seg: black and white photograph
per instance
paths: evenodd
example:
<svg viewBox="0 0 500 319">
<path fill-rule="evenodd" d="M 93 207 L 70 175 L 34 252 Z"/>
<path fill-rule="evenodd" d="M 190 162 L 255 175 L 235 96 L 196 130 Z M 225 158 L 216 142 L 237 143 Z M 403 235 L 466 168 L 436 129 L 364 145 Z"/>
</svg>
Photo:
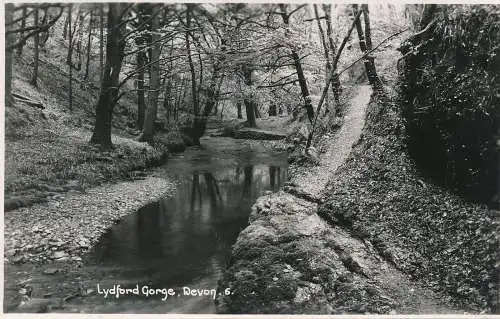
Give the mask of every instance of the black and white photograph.
<svg viewBox="0 0 500 319">
<path fill-rule="evenodd" d="M 129 314 L 224 315 L 351 315 L 399 317 L 410 315 L 493 316 L 500 313 L 500 209 L 500 129 L 500 3 L 477 4 L 370 2 L 111 2 L 6 2 L 1 5 L 3 19 L 3 133 L 1 147 L 3 159 L 3 313 Z"/>
</svg>

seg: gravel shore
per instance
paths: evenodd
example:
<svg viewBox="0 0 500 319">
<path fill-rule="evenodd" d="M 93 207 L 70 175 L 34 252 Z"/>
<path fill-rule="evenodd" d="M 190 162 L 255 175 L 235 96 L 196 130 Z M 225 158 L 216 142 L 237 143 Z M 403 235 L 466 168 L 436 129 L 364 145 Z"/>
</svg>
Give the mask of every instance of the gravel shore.
<svg viewBox="0 0 500 319">
<path fill-rule="evenodd" d="M 53 261 L 81 261 L 83 256 L 98 240 L 101 235 L 118 220 L 124 216 L 134 212 L 146 204 L 163 196 L 168 196 L 175 192 L 175 185 L 173 181 L 156 177 L 147 177 L 142 180 L 120 182 L 116 184 L 104 185 L 91 189 L 83 193 L 70 193 L 58 197 L 48 202 L 11 211 L 4 215 L 4 249 L 5 263 L 23 263 L 27 262 L 42 263 Z"/>
</svg>

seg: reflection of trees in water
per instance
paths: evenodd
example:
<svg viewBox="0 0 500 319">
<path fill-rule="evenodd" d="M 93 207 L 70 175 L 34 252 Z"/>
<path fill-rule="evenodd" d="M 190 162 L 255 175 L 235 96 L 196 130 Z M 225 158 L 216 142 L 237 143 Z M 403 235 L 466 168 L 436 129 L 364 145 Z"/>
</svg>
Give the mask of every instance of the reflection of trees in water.
<svg viewBox="0 0 500 319">
<path fill-rule="evenodd" d="M 196 197 L 196 194 L 198 194 L 199 200 L 199 208 L 201 208 L 202 197 L 201 192 L 200 184 L 199 179 L 199 174 L 196 170 L 193 174 L 192 182 L 191 201 L 190 199 L 191 205 L 191 209 L 189 210 L 193 211 Z"/>
<path fill-rule="evenodd" d="M 157 256 L 161 256 L 162 248 L 161 249 L 162 233 L 160 222 L 160 216 L 161 212 L 159 203 L 155 202 L 145 206 L 136 215 L 136 223 L 135 221 L 137 237 L 136 247 L 141 259 L 145 260 L 157 258 Z"/>
<path fill-rule="evenodd" d="M 253 174 L 253 166 L 252 165 L 248 165 L 243 168 L 244 175 L 243 190 L 241 199 L 247 198 L 247 199 L 251 197 L 251 193 Z"/>
<path fill-rule="evenodd" d="M 134 215 L 124 220 L 112 236 L 107 236 L 108 243 L 109 259 L 127 263 L 139 261 L 141 274 L 151 276 L 152 281 L 166 283 L 176 280 L 190 280 L 205 273 L 209 264 L 215 257 L 223 267 L 228 257 L 231 247 L 241 230 L 246 227 L 251 205 L 264 189 L 277 190 L 286 175 L 286 170 L 273 166 L 253 165 L 244 165 L 217 174 L 196 171 L 179 185 L 176 197 L 166 199 L 147 205 Z"/>
<path fill-rule="evenodd" d="M 204 172 L 204 177 L 207 187 L 210 199 L 212 209 L 213 208 L 217 207 L 218 202 L 222 204 L 222 199 L 220 189 L 217 181 L 213 175 L 212 173 L 206 172 L 205 174 Z"/>
</svg>

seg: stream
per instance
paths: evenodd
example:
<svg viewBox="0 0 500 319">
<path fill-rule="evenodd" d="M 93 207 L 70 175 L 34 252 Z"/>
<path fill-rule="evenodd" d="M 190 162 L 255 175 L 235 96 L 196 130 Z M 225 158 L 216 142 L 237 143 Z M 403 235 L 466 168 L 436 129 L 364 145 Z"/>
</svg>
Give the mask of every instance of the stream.
<svg viewBox="0 0 500 319">
<path fill-rule="evenodd" d="M 91 252 L 86 264 L 101 271 L 94 294 L 75 302 L 80 303 L 79 309 L 88 312 L 110 313 L 114 312 L 151 313 L 215 313 L 214 293 L 230 293 L 229 289 L 215 292 L 218 287 L 218 282 L 228 262 L 232 246 L 241 230 L 246 227 L 250 210 L 257 197 L 269 192 L 277 191 L 287 178 L 287 154 L 273 153 L 255 145 L 251 147 L 231 138 L 202 138 L 202 146 L 189 148 L 184 153 L 172 156 L 155 174 L 173 177 L 178 181 L 176 196 L 158 200 L 143 207 L 134 214 L 125 217 L 103 235 Z M 116 298 L 116 292 L 124 292 Z M 127 294 L 125 289 L 131 289 Z"/>
</svg>

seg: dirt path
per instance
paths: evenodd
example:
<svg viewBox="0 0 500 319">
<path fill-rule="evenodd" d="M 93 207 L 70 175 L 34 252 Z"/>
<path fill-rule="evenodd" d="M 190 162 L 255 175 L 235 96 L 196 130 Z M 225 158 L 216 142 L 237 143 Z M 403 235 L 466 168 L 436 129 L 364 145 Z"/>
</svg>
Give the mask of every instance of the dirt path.
<svg viewBox="0 0 500 319">
<path fill-rule="evenodd" d="M 290 184 L 277 193 L 260 197 L 252 208 L 248 227 L 242 232 L 233 248 L 232 263 L 221 283 L 220 288 L 230 287 L 234 294 L 217 298 L 219 313 L 271 313 L 304 314 L 309 313 L 328 314 L 351 313 L 463 313 L 447 304 L 445 299 L 411 281 L 377 253 L 373 245 L 360 234 L 349 233 L 340 220 L 333 226 L 317 215 L 319 196 L 336 170 L 347 158 L 354 143 L 359 139 L 364 123 L 366 107 L 370 99 L 371 89 L 367 86 L 360 86 L 352 101 L 343 126 L 333 139 L 328 149 L 320 158 L 320 166 L 311 168 L 300 168 L 292 179 Z"/>
<path fill-rule="evenodd" d="M 370 86 L 366 85 L 361 85 L 351 101 L 350 106 L 345 116 L 343 125 L 330 142 L 326 152 L 320 158 L 320 166 L 313 167 L 299 172 L 293 177 L 292 182 L 300 186 L 300 190 L 313 196 L 318 196 L 331 178 L 338 166 L 346 160 L 350 153 L 353 144 L 359 139 L 364 123 L 366 107 L 368 105 L 372 91 Z"/>
</svg>

